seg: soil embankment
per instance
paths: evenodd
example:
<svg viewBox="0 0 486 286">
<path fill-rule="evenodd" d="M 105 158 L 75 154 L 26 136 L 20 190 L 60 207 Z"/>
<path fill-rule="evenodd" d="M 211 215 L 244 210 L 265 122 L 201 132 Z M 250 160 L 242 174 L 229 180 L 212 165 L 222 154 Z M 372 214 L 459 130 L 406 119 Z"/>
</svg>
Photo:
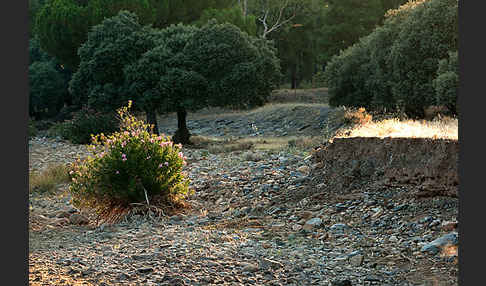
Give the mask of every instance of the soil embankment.
<svg viewBox="0 0 486 286">
<path fill-rule="evenodd" d="M 332 143 L 328 143 L 317 149 L 313 156 L 315 167 L 311 173 L 313 185 L 330 192 L 337 192 L 341 194 L 349 193 L 366 186 L 378 190 L 388 187 L 408 189 L 407 195 L 422 197 L 441 196 L 458 197 L 458 156 L 459 144 L 457 140 L 450 140 L 423 138 L 361 138 L 335 138 Z"/>
</svg>

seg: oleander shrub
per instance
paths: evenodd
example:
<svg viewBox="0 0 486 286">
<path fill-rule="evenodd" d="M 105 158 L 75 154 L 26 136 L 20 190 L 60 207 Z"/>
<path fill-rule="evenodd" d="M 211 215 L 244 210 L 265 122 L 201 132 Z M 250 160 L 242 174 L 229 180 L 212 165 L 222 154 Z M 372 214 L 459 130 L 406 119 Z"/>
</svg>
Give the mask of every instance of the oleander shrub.
<svg viewBox="0 0 486 286">
<path fill-rule="evenodd" d="M 458 114 L 457 100 L 459 80 L 458 71 L 458 52 L 449 52 L 449 57 L 440 61 L 439 66 L 436 77 L 433 84 L 436 92 L 436 101 L 438 105 L 442 105 L 447 107 L 449 111 L 455 114 Z"/>
<path fill-rule="evenodd" d="M 114 208 L 129 208 L 135 205 L 165 204 L 169 205 L 182 199 L 189 193 L 188 185 L 189 181 L 182 172 L 186 159 L 181 151 L 182 146 L 174 144 L 164 136 L 158 136 L 150 132 L 150 126 L 128 114 L 131 103 L 127 107 L 123 107 L 118 110 L 120 121 L 120 131 L 116 132 L 109 136 L 102 134 L 93 137 L 93 143 L 90 147 L 92 154 L 85 162 L 77 161 L 70 172 L 72 182 L 70 188 L 75 206 L 94 209 L 101 215 Z"/>
<path fill-rule="evenodd" d="M 56 129 L 55 133 L 63 138 L 68 140 L 75 144 L 88 144 L 91 142 L 92 136 L 101 133 L 110 134 L 118 130 L 118 122 L 116 114 L 112 112 L 105 113 L 99 112 L 85 108 L 73 114 L 73 118 L 56 125 L 53 129 Z"/>
</svg>

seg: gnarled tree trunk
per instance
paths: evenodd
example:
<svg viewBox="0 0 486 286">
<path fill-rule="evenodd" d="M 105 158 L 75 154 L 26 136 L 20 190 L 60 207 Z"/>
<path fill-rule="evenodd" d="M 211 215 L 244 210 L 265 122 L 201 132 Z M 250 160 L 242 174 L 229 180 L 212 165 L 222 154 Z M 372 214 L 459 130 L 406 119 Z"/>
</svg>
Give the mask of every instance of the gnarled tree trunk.
<svg viewBox="0 0 486 286">
<path fill-rule="evenodd" d="M 153 125 L 153 133 L 157 135 L 159 135 L 159 130 L 157 122 L 156 114 L 155 110 L 148 110 L 147 109 L 146 114 L 147 123 Z"/>
<path fill-rule="evenodd" d="M 191 135 L 188 130 L 186 123 L 186 121 L 187 111 L 182 107 L 181 107 L 177 109 L 178 128 L 172 138 L 172 141 L 177 144 L 180 143 L 184 145 L 186 144 L 190 144 L 190 143 L 189 139 Z"/>
</svg>

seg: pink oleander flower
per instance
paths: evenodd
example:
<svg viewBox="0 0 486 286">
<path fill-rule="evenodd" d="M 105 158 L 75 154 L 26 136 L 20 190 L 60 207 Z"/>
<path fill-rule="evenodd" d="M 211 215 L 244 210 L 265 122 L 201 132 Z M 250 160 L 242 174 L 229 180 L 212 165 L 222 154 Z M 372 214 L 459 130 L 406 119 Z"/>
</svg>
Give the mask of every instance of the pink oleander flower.
<svg viewBox="0 0 486 286">
<path fill-rule="evenodd" d="M 158 167 L 161 168 L 162 168 L 163 164 L 161 162 L 161 165 L 160 163 Z"/>
<path fill-rule="evenodd" d="M 167 166 L 170 164 L 168 162 L 164 162 L 164 165 Z"/>
<path fill-rule="evenodd" d="M 159 145 L 162 147 L 169 145 L 171 145 L 171 142 L 169 141 L 165 142 L 161 142 Z"/>
<path fill-rule="evenodd" d="M 127 160 L 126 155 L 127 154 L 122 154 L 122 161 L 126 161 Z"/>
<path fill-rule="evenodd" d="M 179 152 L 178 155 L 182 160 L 184 157 L 183 153 L 181 152 Z"/>
</svg>

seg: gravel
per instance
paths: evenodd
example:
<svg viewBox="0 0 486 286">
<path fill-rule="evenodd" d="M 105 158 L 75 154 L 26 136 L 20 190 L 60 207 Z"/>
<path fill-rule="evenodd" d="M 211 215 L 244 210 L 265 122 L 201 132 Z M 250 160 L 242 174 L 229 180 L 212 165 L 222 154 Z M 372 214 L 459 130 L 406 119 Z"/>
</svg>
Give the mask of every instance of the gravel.
<svg viewBox="0 0 486 286">
<path fill-rule="evenodd" d="M 31 225 L 43 226 L 29 231 L 29 285 L 307 285 L 423 285 L 437 281 L 442 285 L 457 285 L 457 254 L 443 255 L 441 247 L 446 243 L 437 243 L 437 239 L 457 230 L 457 199 L 439 197 L 421 201 L 412 198 L 392 199 L 385 203 L 384 197 L 392 197 L 387 191 L 379 192 L 362 191 L 354 198 L 342 199 L 339 203 L 314 199 L 305 192 L 309 178 L 305 175 L 313 167 L 304 154 L 297 154 L 253 151 L 251 156 L 238 152 L 214 155 L 201 150 L 185 149 L 184 153 L 188 158 L 187 175 L 196 194 L 188 199 L 193 208 L 191 212 L 169 217 L 132 216 L 115 225 L 75 224 L 66 221 L 66 217 L 88 215 L 70 205 L 68 194 L 63 193 L 53 196 L 31 194 L 29 200 L 31 207 Z M 30 169 L 40 170 L 45 164 L 57 161 L 65 163 L 74 160 L 74 155 L 85 154 L 85 147 L 45 138 L 36 138 L 29 142 Z M 458 245 L 457 231 L 453 240 L 441 239 Z M 436 251 L 423 251 L 433 244 Z M 65 218 L 58 213 L 64 211 Z"/>
</svg>

